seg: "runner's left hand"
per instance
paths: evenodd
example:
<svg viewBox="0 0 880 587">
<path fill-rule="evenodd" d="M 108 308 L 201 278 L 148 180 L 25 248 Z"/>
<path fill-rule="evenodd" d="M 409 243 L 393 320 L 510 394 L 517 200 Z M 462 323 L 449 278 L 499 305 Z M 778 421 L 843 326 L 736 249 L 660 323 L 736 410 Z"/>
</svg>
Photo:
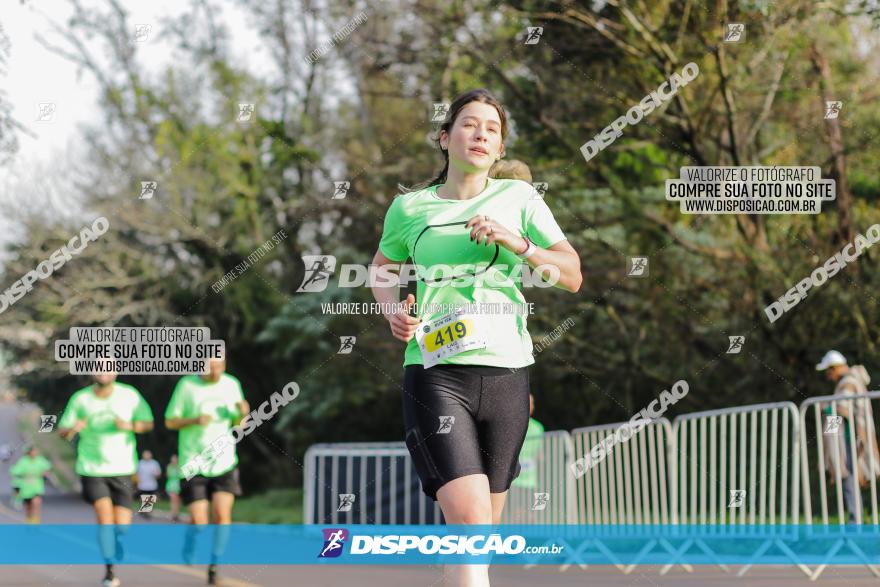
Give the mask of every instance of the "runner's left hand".
<svg viewBox="0 0 880 587">
<path fill-rule="evenodd" d="M 488 246 L 494 243 L 504 247 L 515 253 L 522 253 L 528 245 L 522 236 L 517 235 L 510 231 L 497 221 L 484 215 L 478 215 L 473 217 L 467 222 L 466 227 L 470 229 L 471 240 L 479 245 Z"/>
<path fill-rule="evenodd" d="M 116 426 L 119 430 L 128 431 L 132 431 L 136 433 L 140 433 L 143 432 L 143 425 L 139 422 L 128 421 L 116 418 Z"/>
</svg>

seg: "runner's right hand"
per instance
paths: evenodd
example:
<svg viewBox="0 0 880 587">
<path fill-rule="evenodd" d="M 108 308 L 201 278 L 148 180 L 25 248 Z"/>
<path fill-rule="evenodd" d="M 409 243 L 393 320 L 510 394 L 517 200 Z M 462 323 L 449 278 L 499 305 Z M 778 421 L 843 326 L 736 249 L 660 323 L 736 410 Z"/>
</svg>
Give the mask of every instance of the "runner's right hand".
<svg viewBox="0 0 880 587">
<path fill-rule="evenodd" d="M 205 425 L 211 422 L 214 419 L 208 414 L 201 414 L 197 419 L 197 424 L 201 425 Z"/>
<path fill-rule="evenodd" d="M 413 336 L 421 321 L 417 318 L 409 315 L 409 312 L 415 303 L 415 295 L 409 294 L 405 301 L 399 302 L 397 311 L 384 315 L 390 324 L 391 331 L 394 337 L 404 342 L 408 342 Z"/>
<path fill-rule="evenodd" d="M 118 430 L 125 431 L 134 431 L 134 422 L 124 420 L 120 418 L 116 418 L 115 423 Z"/>
</svg>

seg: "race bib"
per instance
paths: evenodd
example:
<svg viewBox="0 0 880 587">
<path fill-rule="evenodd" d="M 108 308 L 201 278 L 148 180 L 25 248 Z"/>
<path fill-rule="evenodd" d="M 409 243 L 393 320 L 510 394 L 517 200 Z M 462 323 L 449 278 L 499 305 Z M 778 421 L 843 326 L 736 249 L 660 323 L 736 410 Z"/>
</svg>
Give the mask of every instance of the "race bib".
<svg viewBox="0 0 880 587">
<path fill-rule="evenodd" d="M 487 332 L 480 314 L 467 314 L 462 310 L 457 310 L 419 327 L 416 337 L 422 356 L 424 367 L 429 368 L 447 358 L 469 350 L 485 348 L 487 344 Z"/>
</svg>

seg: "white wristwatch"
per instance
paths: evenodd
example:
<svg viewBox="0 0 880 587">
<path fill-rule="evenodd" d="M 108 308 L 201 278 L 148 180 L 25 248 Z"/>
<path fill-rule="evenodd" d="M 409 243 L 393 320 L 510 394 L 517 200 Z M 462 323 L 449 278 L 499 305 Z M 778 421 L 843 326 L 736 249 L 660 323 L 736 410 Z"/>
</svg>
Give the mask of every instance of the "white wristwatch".
<svg viewBox="0 0 880 587">
<path fill-rule="evenodd" d="M 527 241 L 528 245 L 527 249 L 522 253 L 516 253 L 519 258 L 524 260 L 528 258 L 533 254 L 534 254 L 537 249 L 536 245 L 526 236 L 522 234 L 522 237 Z"/>
</svg>

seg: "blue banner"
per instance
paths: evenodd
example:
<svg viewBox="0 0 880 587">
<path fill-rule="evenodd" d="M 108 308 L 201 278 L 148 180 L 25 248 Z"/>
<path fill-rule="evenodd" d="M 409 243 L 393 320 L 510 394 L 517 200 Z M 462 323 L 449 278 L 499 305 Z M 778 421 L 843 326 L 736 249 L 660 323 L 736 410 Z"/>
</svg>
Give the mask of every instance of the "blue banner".
<svg viewBox="0 0 880 587">
<path fill-rule="evenodd" d="M 138 524 L 128 526 L 64 525 L 0 525 L 0 564 L 211 564 L 396 564 L 624 564 L 880 564 L 880 526 L 642 525 L 500 525 L 496 526 L 412 525 L 249 525 L 213 526 Z"/>
</svg>

